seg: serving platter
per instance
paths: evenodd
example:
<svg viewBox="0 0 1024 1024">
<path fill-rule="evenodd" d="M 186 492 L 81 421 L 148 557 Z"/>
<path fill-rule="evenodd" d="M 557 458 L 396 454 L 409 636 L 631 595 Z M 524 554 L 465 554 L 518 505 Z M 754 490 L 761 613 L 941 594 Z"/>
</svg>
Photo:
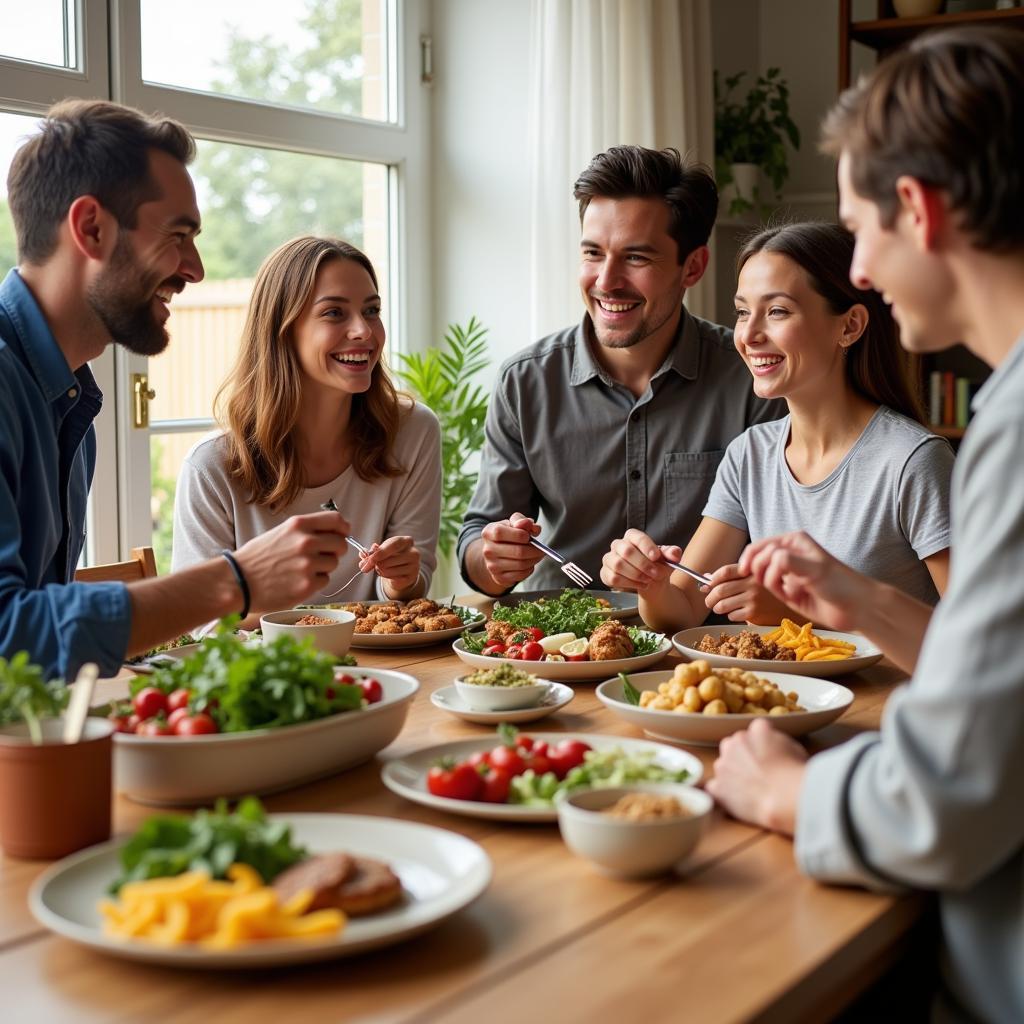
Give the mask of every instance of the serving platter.
<svg viewBox="0 0 1024 1024">
<path fill-rule="evenodd" d="M 476 629 L 485 622 L 486 616 L 482 613 L 463 606 L 452 605 L 453 610 L 470 613 L 469 619 L 460 626 L 426 632 L 387 634 L 378 634 L 354 633 L 351 643 L 351 648 L 360 649 L 397 649 L 432 645 L 438 643 L 450 641 L 467 629 Z M 312 610 L 318 608 L 343 608 L 346 604 L 359 603 L 367 607 L 394 602 L 374 601 L 363 601 L 326 604 L 308 606 Z"/>
<path fill-rule="evenodd" d="M 501 664 L 513 664 L 517 667 L 541 673 L 547 679 L 564 682 L 601 680 L 611 673 L 639 671 L 657 664 L 672 650 L 672 643 L 663 637 L 657 649 L 650 653 L 626 658 L 601 661 L 555 662 L 548 661 L 524 662 L 519 660 L 488 656 L 474 653 L 466 649 L 464 639 L 456 640 L 452 646 L 453 651 L 463 662 L 476 668 L 492 669 Z"/>
<path fill-rule="evenodd" d="M 608 709 L 655 740 L 700 745 L 716 745 L 725 737 L 748 727 L 758 715 L 740 714 L 710 715 L 643 708 L 625 701 L 623 681 L 617 677 L 602 682 L 595 691 L 598 698 Z M 771 724 L 780 731 L 793 736 L 801 736 L 823 727 L 841 716 L 853 702 L 853 693 L 846 687 L 825 679 L 757 671 L 757 677 L 776 683 L 785 693 L 797 693 L 797 702 L 808 710 L 770 717 Z M 670 681 L 674 674 L 671 670 L 632 674 L 627 678 L 638 691 L 656 690 L 661 683 Z"/>
<path fill-rule="evenodd" d="M 428 791 L 426 780 L 429 769 L 440 759 L 449 757 L 461 760 L 478 751 L 488 751 L 496 745 L 496 738 L 493 735 L 435 745 L 386 763 L 381 774 L 384 784 L 395 793 L 413 802 L 462 816 L 515 823 L 554 822 L 558 819 L 554 807 L 486 803 L 435 796 Z M 655 762 L 670 770 L 686 770 L 689 774 L 685 784 L 695 785 L 703 774 L 702 762 L 690 753 L 665 744 L 619 736 L 591 733 L 531 733 L 530 737 L 555 745 L 565 740 L 581 740 L 596 750 L 619 748 L 626 753 L 655 752 Z"/>
<path fill-rule="evenodd" d="M 400 876 L 405 899 L 392 909 L 364 917 L 350 918 L 340 934 L 322 939 L 257 941 L 231 949 L 210 949 L 194 944 L 167 947 L 139 940 L 127 940 L 104 935 L 97 905 L 120 872 L 120 850 L 127 840 L 123 837 L 88 849 L 56 863 L 35 880 L 29 892 L 29 908 L 37 920 L 48 929 L 83 946 L 129 960 L 192 969 L 247 969 L 273 967 L 337 958 L 389 945 L 427 930 L 472 903 L 487 887 L 493 874 L 490 860 L 479 844 L 450 831 L 428 825 L 373 816 L 299 813 L 269 816 L 291 826 L 294 841 L 315 853 L 341 851 L 385 861 Z"/>
<path fill-rule="evenodd" d="M 728 625 L 724 626 L 702 626 L 677 632 L 672 638 L 672 644 L 688 661 L 705 660 L 713 667 L 732 667 L 759 672 L 768 671 L 790 675 L 829 678 L 857 672 L 879 662 L 884 653 L 861 635 L 817 629 L 813 632 L 823 640 L 838 639 L 854 644 L 857 648 L 853 657 L 834 661 L 784 661 L 738 658 L 699 651 L 696 646 L 707 633 L 716 638 L 726 635 L 736 635 L 744 630 L 766 635 L 778 627 L 746 625 Z"/>
</svg>

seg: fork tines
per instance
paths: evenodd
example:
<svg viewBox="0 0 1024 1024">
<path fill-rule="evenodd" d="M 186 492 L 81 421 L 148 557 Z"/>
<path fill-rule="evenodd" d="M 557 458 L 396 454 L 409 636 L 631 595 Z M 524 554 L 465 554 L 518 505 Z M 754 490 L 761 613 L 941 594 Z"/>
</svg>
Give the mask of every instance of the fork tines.
<svg viewBox="0 0 1024 1024">
<path fill-rule="evenodd" d="M 582 589 L 586 589 L 593 581 L 592 577 L 573 562 L 565 562 L 560 567 L 562 572 L 576 585 Z"/>
</svg>

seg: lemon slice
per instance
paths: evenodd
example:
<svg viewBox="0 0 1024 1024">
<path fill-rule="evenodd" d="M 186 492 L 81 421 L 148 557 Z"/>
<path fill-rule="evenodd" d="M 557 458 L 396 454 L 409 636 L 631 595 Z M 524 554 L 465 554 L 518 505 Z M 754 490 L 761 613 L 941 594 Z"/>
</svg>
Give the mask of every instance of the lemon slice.
<svg viewBox="0 0 1024 1024">
<path fill-rule="evenodd" d="M 589 640 L 586 638 L 580 638 L 564 644 L 560 649 L 560 653 L 567 658 L 578 658 L 587 654 L 589 646 Z"/>
<path fill-rule="evenodd" d="M 548 654 L 559 653 L 563 645 L 576 639 L 576 634 L 569 632 L 562 632 L 544 637 L 539 641 L 543 650 Z"/>
</svg>

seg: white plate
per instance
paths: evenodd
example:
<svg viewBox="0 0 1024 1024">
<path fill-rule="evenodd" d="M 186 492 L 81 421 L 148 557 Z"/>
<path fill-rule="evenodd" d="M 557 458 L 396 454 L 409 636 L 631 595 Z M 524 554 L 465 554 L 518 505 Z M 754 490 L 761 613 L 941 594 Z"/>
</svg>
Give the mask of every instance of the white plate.
<svg viewBox="0 0 1024 1024">
<path fill-rule="evenodd" d="M 586 590 L 581 592 L 593 597 L 608 601 L 611 607 L 607 612 L 602 613 L 605 618 L 622 620 L 637 617 L 639 613 L 637 596 L 633 593 L 616 591 Z M 548 600 L 561 596 L 565 590 L 551 589 L 552 590 L 515 591 L 499 598 L 497 602 L 509 608 L 524 602 L 534 602 L 540 600 Z"/>
<path fill-rule="evenodd" d="M 396 739 L 420 682 L 408 674 L 383 669 L 345 668 L 352 676 L 377 678 L 383 687 L 383 700 L 359 710 L 348 711 L 306 723 L 284 727 L 189 737 L 148 737 L 117 733 L 114 737 L 114 780 L 117 790 L 140 802 L 164 806 L 194 805 L 225 797 L 275 792 L 350 768 L 368 759 Z"/>
<path fill-rule="evenodd" d="M 703 659 L 713 666 L 746 669 L 759 672 L 763 670 L 791 675 L 829 678 L 856 672 L 878 662 L 884 654 L 861 635 L 814 629 L 815 634 L 824 640 L 837 639 L 855 644 L 857 648 L 854 657 L 835 661 L 774 661 L 736 658 L 700 651 L 695 648 L 706 633 L 716 637 L 734 635 L 746 630 L 762 634 L 773 632 L 776 626 L 730 625 L 726 626 L 706 626 L 680 631 L 673 636 L 672 642 L 679 652 L 690 661 Z"/>
<path fill-rule="evenodd" d="M 537 720 L 558 711 L 569 703 L 575 695 L 572 688 L 560 683 L 552 682 L 547 695 L 537 704 L 531 707 L 496 712 L 475 710 L 468 707 L 462 699 L 454 685 L 440 688 L 432 693 L 430 699 L 434 706 L 469 722 L 494 726 L 502 722 L 523 723 Z"/>
<path fill-rule="evenodd" d="M 471 653 L 466 650 L 463 639 L 453 642 L 453 651 L 463 662 L 478 668 L 494 668 L 497 664 L 509 663 L 528 670 L 532 668 L 543 673 L 544 677 L 553 680 L 566 682 L 604 679 L 611 673 L 638 671 L 655 665 L 671 651 L 672 645 L 668 639 L 663 640 L 656 652 L 628 658 L 603 661 L 557 662 L 542 661 L 530 662 Z"/>
<path fill-rule="evenodd" d="M 450 757 L 462 759 L 477 751 L 489 750 L 498 743 L 496 735 L 441 744 L 420 750 L 404 758 L 387 762 L 382 771 L 382 779 L 386 786 L 397 794 L 416 803 L 464 816 L 520 823 L 531 822 L 553 822 L 557 820 L 556 809 L 507 804 L 496 804 L 439 797 L 429 793 L 426 787 L 427 771 L 439 758 Z M 531 733 L 533 738 L 555 744 L 567 739 L 584 741 L 594 749 L 620 748 L 629 754 L 655 749 L 657 763 L 670 770 L 687 770 L 690 774 L 685 783 L 693 786 L 702 778 L 703 764 L 692 754 L 663 744 L 619 736 L 587 733 Z"/>
<path fill-rule="evenodd" d="M 366 634 L 354 633 L 351 648 L 371 649 L 378 648 L 395 649 L 430 645 L 451 640 L 460 635 L 464 630 L 477 628 L 487 619 L 483 613 L 476 613 L 469 622 L 459 626 L 441 630 L 426 632 L 390 634 Z M 346 602 L 347 603 L 360 603 L 368 607 L 388 602 L 376 601 Z M 341 607 L 331 604 L 308 607 Z M 459 608 L 464 606 L 453 606 Z M 469 611 L 474 610 L 462 608 Z"/>
<path fill-rule="evenodd" d="M 623 700 L 623 684 L 619 678 L 605 680 L 596 688 L 596 695 L 609 709 L 626 721 L 640 728 L 653 739 L 702 745 L 715 745 L 724 737 L 746 728 L 758 715 L 745 714 L 708 715 L 641 708 Z M 756 671 L 759 677 L 775 683 L 786 693 L 797 692 L 799 704 L 806 707 L 807 711 L 771 717 L 771 724 L 783 732 L 793 736 L 800 736 L 823 727 L 842 715 L 852 702 L 854 694 L 847 687 L 823 679 Z M 629 675 L 630 682 L 638 690 L 656 690 L 659 684 L 670 680 L 674 675 L 670 670 Z"/>
<path fill-rule="evenodd" d="M 79 944 L 131 960 L 189 968 L 257 968 L 336 958 L 387 945 L 429 929 L 475 900 L 488 886 L 492 873 L 491 862 L 480 846 L 465 837 L 433 826 L 378 817 L 335 814 L 290 814 L 270 816 L 292 824 L 293 839 L 316 853 L 342 851 L 386 861 L 399 876 L 406 896 L 400 905 L 377 914 L 350 919 L 339 936 L 317 940 L 256 942 L 231 950 L 211 950 L 196 946 L 162 947 L 135 940 L 121 940 L 103 935 L 97 901 L 107 896 L 106 888 L 120 873 L 119 851 L 127 840 L 123 837 L 75 854 L 50 867 L 31 886 L 28 903 L 35 918 L 47 928 Z"/>
</svg>

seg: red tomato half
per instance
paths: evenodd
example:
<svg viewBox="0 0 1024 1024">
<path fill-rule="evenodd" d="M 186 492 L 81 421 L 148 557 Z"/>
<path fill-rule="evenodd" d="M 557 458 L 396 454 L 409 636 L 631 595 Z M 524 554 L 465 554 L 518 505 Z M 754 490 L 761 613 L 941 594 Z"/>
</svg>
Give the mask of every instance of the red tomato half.
<svg viewBox="0 0 1024 1024">
<path fill-rule="evenodd" d="M 201 712 L 191 716 L 186 715 L 178 720 L 173 727 L 174 734 L 178 736 L 190 736 L 209 735 L 218 732 L 218 727 L 213 718 L 204 712 Z"/>
<path fill-rule="evenodd" d="M 543 647 L 537 641 L 531 641 L 523 644 L 520 656 L 521 660 L 538 661 L 543 659 L 545 655 Z"/>
<path fill-rule="evenodd" d="M 483 780 L 475 768 L 465 761 L 452 765 L 441 763 L 430 768 L 427 778 L 427 787 L 429 792 L 436 796 L 462 800 L 477 800 L 483 789 Z"/>
<path fill-rule="evenodd" d="M 564 740 L 555 746 L 549 748 L 548 757 L 551 763 L 551 767 L 559 779 L 563 779 L 571 769 L 583 763 L 585 754 L 591 749 L 588 744 L 577 740 Z"/>
<path fill-rule="evenodd" d="M 500 643 L 492 643 L 484 647 L 480 653 L 484 656 L 501 656 L 505 655 L 507 649 L 505 644 Z"/>
<path fill-rule="evenodd" d="M 383 691 L 381 683 L 377 679 L 371 678 L 361 678 L 357 682 L 363 692 L 363 696 L 370 705 L 379 702 L 383 699 Z"/>
<path fill-rule="evenodd" d="M 151 718 L 162 712 L 167 713 L 167 698 L 160 690 L 154 687 L 145 687 L 136 694 L 133 700 L 133 706 L 136 713 L 143 720 Z"/>
</svg>

